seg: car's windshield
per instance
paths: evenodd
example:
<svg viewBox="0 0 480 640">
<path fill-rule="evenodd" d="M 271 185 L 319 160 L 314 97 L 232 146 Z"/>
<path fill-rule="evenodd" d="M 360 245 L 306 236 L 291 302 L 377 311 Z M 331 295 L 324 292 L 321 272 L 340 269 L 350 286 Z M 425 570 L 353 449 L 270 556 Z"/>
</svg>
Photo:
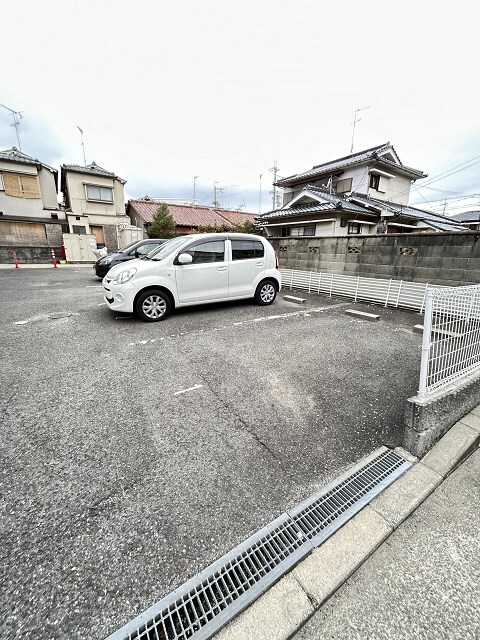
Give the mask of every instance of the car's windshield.
<svg viewBox="0 0 480 640">
<path fill-rule="evenodd" d="M 133 243 L 131 243 L 122 248 L 118 249 L 118 252 L 121 253 L 126 253 L 131 249 L 141 242 L 142 241 L 137 241 Z"/>
<path fill-rule="evenodd" d="M 147 259 L 153 260 L 157 261 L 162 260 L 170 255 L 190 238 L 187 236 L 181 236 L 171 240 L 167 242 L 155 251 L 148 254 Z"/>
</svg>

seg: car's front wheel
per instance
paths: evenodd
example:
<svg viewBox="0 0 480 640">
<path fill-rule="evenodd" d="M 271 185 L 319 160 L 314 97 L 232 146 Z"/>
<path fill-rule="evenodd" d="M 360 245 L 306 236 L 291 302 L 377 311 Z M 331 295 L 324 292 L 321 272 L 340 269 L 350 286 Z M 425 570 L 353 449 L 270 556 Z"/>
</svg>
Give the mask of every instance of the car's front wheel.
<svg viewBox="0 0 480 640">
<path fill-rule="evenodd" d="M 255 303 L 261 305 L 269 305 L 273 303 L 276 297 L 277 293 L 277 288 L 274 282 L 270 280 L 265 280 L 260 283 L 257 287 L 254 298 Z"/>
<path fill-rule="evenodd" d="M 135 310 L 138 317 L 143 320 L 149 322 L 154 322 L 163 320 L 170 314 L 171 308 L 171 303 L 167 295 L 160 291 L 147 291 L 139 296 L 135 304 Z"/>
</svg>

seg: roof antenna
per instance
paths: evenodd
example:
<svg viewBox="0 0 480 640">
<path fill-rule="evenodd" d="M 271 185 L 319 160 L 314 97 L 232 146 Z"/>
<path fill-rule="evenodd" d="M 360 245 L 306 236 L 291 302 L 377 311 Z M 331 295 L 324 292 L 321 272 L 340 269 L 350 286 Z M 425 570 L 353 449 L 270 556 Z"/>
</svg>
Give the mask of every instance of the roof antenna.
<svg viewBox="0 0 480 640">
<path fill-rule="evenodd" d="M 352 155 L 353 151 L 354 143 L 354 139 L 356 123 L 361 121 L 361 117 L 357 119 L 357 116 L 358 112 L 365 110 L 371 107 L 369 106 L 371 105 L 355 110 L 354 117 L 353 125 L 353 128 L 351 146 L 350 152 Z"/>
<path fill-rule="evenodd" d="M 85 151 L 83 137 L 83 131 L 77 124 L 77 127 L 80 133 L 81 137 L 81 144 L 83 152 L 84 164 L 85 168 L 87 166 L 86 164 Z"/>
<path fill-rule="evenodd" d="M 11 126 L 15 127 L 18 145 L 19 150 L 21 151 L 21 147 L 19 135 L 18 128 L 20 125 L 20 121 L 23 117 L 23 112 L 17 111 L 14 110 L 2 104 L 1 105 L 2 107 L 7 110 L 11 113 L 13 120 L 13 124 L 9 126 Z"/>
</svg>

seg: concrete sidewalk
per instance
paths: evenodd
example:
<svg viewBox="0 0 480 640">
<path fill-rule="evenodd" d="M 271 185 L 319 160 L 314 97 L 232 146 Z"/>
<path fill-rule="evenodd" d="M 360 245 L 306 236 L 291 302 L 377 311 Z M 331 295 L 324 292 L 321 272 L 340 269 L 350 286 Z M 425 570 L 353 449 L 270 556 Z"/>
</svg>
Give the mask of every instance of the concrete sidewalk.
<svg viewBox="0 0 480 640">
<path fill-rule="evenodd" d="M 343 640 L 383 640 L 387 638 L 398 640 L 480 639 L 480 449 L 480 408 L 477 407 L 454 426 L 429 453 L 284 577 L 216 636 L 220 640 Z"/>
<path fill-rule="evenodd" d="M 297 640 L 388 639 L 465 640 L 480 638 L 480 451 L 478 450 L 451 475 L 428 498 L 377 550 L 363 565 L 310 620 L 293 638 Z"/>
</svg>

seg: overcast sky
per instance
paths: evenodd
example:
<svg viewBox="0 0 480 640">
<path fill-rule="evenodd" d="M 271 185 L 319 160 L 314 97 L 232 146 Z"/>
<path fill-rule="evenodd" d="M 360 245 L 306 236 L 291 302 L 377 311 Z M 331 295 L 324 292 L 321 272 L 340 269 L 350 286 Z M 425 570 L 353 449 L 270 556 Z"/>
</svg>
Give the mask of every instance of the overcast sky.
<svg viewBox="0 0 480 640">
<path fill-rule="evenodd" d="M 411 203 L 441 200 L 438 210 L 443 211 L 445 196 L 453 214 L 464 208 L 480 208 L 480 196 L 466 200 L 465 195 L 480 193 L 480 134 L 478 73 L 478 4 L 461 0 L 452 4 L 429 1 L 330 3 L 300 0 L 243 0 L 235 3 L 225 0 L 136 2 L 28 0 L 26 4 L 7 3 L 2 9 L 2 62 L 0 103 L 24 113 L 19 132 L 22 150 L 57 168 L 63 163 L 84 163 L 77 125 L 83 129 L 87 162 L 93 161 L 127 179 L 126 196 L 193 198 L 193 178 L 197 176 L 197 197 L 204 204 L 212 203 L 214 182 L 225 189 L 217 197 L 232 209 L 245 202 L 248 210 L 258 213 L 260 177 L 262 173 L 262 212 L 271 209 L 272 167 L 276 159 L 282 177 L 350 153 L 354 110 L 369 106 L 357 116 L 354 151 L 391 141 L 404 164 L 428 172 L 427 186 L 412 193 Z M 10 113 L 0 107 L 0 148 L 17 145 Z M 458 172 L 434 183 L 429 181 L 450 169 Z"/>
</svg>

